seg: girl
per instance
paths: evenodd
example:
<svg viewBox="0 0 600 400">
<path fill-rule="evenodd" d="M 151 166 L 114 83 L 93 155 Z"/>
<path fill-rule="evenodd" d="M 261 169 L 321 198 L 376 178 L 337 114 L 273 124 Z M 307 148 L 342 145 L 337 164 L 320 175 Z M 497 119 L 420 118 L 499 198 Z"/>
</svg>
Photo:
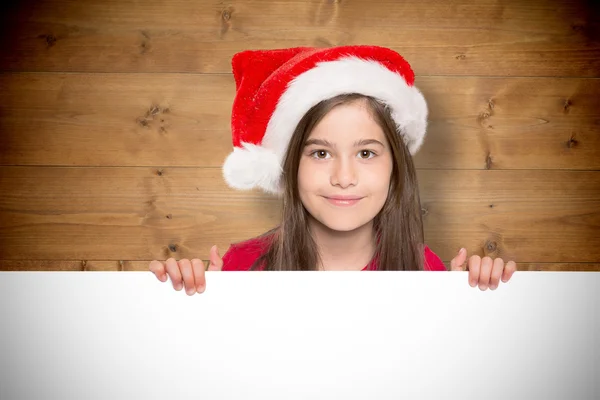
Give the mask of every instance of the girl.
<svg viewBox="0 0 600 400">
<path fill-rule="evenodd" d="M 446 271 L 444 264 L 424 243 L 418 184 L 412 157 L 423 143 L 427 122 L 427 107 L 421 92 L 413 86 L 414 74 L 408 63 L 397 53 L 389 49 L 372 46 L 345 46 L 325 49 L 301 48 L 243 52 L 235 55 L 232 62 L 237 91 L 232 114 L 233 151 L 225 161 L 223 168 L 225 181 L 233 188 L 243 190 L 255 188 L 281 195 L 283 202 L 281 225 L 257 238 L 232 245 L 221 259 L 215 245 L 211 249 L 208 270 L 415 270 Z M 205 266 L 199 259 L 177 261 L 170 257 L 165 264 L 153 259 L 149 269 L 164 283 L 169 275 L 175 289 L 180 291 L 185 285 L 188 295 L 205 291 Z M 506 283 L 516 270 L 516 263 L 474 255 L 469 260 L 469 282 L 472 287 L 496 289 L 500 279 Z M 464 270 L 468 252 L 463 248 L 451 262 L 451 270 Z"/>
</svg>

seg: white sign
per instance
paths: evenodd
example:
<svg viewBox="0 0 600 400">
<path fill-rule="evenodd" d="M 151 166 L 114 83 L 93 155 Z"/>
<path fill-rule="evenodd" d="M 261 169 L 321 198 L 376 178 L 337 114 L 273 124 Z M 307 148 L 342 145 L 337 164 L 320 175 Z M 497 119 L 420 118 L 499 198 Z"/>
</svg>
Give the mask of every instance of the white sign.
<svg viewBox="0 0 600 400">
<path fill-rule="evenodd" d="M 191 296 L 157 280 L 151 272 L 0 272 L 0 399 L 289 399 L 600 399 L 600 273 L 568 272 L 516 272 L 509 282 L 483 292 L 468 285 L 466 272 L 320 272 L 207 272 L 207 291 Z"/>
</svg>

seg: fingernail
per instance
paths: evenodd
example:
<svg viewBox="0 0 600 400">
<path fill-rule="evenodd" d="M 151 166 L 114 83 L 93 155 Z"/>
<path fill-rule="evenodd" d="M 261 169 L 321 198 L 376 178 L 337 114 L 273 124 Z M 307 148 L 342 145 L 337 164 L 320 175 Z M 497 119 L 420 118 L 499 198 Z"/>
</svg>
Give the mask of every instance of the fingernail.
<svg viewBox="0 0 600 400">
<path fill-rule="evenodd" d="M 495 290 L 497 287 L 498 286 L 492 284 L 492 286 L 491 284 L 489 288 L 492 290 Z"/>
<path fill-rule="evenodd" d="M 466 249 L 465 248 L 461 248 L 459 251 L 459 253 L 463 253 Z"/>
<path fill-rule="evenodd" d="M 182 285 L 181 284 L 177 284 L 176 286 L 175 284 L 175 289 L 178 291 L 182 289 Z"/>
<path fill-rule="evenodd" d="M 205 287 L 204 286 L 200 286 L 197 288 L 197 292 L 199 293 L 203 293 L 205 291 Z"/>
<path fill-rule="evenodd" d="M 192 295 L 196 292 L 192 289 L 188 289 L 186 292 L 187 294 L 191 296 Z"/>
<path fill-rule="evenodd" d="M 471 280 L 470 284 L 473 288 L 474 287 L 477 285 L 477 281 L 475 280 Z"/>
</svg>

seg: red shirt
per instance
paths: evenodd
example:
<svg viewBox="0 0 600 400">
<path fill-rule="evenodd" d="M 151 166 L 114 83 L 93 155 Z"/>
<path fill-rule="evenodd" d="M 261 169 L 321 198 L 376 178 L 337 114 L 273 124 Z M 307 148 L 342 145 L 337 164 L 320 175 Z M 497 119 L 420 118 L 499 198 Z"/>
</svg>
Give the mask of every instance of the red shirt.
<svg viewBox="0 0 600 400">
<path fill-rule="evenodd" d="M 267 249 L 264 241 L 256 238 L 239 243 L 233 244 L 223 256 L 223 266 L 222 271 L 248 271 L 258 257 Z M 424 252 L 424 259 L 425 261 L 424 270 L 429 271 L 447 271 L 447 270 L 440 258 L 425 245 Z M 372 262 L 362 270 L 372 270 L 376 269 L 376 263 Z"/>
</svg>

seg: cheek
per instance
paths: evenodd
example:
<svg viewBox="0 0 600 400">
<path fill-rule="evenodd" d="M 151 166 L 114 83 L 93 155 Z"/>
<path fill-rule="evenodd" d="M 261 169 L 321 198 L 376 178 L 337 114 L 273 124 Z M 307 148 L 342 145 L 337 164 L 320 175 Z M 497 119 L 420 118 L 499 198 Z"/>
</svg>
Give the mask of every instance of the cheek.
<svg viewBox="0 0 600 400">
<path fill-rule="evenodd" d="M 383 195 L 387 197 L 391 180 L 392 170 L 391 160 L 389 161 L 385 160 L 388 161 L 383 163 L 377 168 L 371 168 L 365 170 L 365 174 L 362 178 L 362 181 L 368 185 L 370 189 L 374 194 Z"/>
<path fill-rule="evenodd" d="M 308 160 L 299 162 L 298 175 L 298 184 L 300 192 L 305 191 L 309 191 L 316 188 L 321 184 L 322 184 L 323 180 L 326 175 L 326 170 L 321 166 L 316 165 Z"/>
</svg>

